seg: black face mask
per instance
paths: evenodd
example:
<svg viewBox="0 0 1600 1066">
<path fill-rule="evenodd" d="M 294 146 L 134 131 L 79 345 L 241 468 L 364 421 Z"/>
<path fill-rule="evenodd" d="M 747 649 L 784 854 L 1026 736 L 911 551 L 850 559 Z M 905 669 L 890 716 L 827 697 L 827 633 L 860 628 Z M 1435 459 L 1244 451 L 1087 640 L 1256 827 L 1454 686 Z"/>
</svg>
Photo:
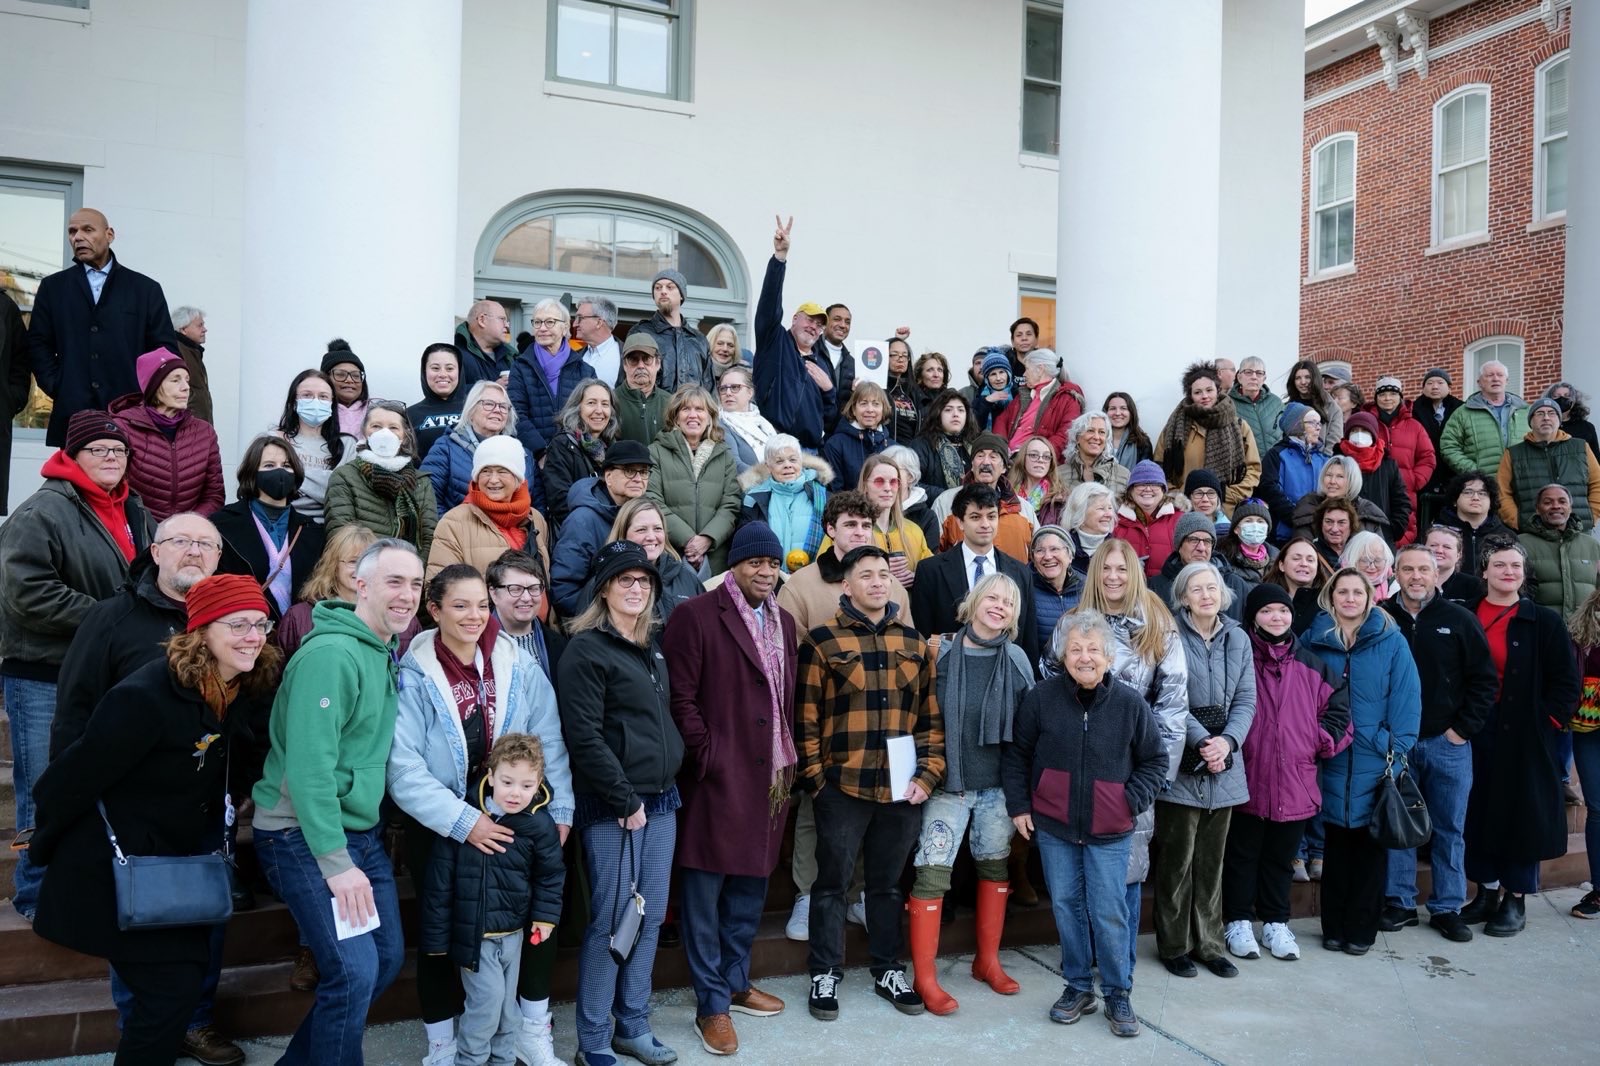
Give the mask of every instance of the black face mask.
<svg viewBox="0 0 1600 1066">
<path fill-rule="evenodd" d="M 297 489 L 295 476 L 293 470 L 286 468 L 273 468 L 258 471 L 256 482 L 258 490 L 269 499 L 289 500 L 293 498 Z"/>
<path fill-rule="evenodd" d="M 1571 413 L 1572 405 L 1572 400 L 1570 396 L 1560 396 L 1553 399 L 1563 414 Z"/>
</svg>

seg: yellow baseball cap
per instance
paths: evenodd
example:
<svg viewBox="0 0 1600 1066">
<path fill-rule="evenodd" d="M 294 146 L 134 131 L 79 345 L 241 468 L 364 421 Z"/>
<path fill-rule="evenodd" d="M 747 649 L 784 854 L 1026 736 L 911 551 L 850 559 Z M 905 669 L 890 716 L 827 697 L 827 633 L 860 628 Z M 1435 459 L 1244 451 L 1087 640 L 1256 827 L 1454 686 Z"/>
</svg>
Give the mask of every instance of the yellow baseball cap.
<svg viewBox="0 0 1600 1066">
<path fill-rule="evenodd" d="M 812 317 L 825 318 L 826 314 L 824 308 L 816 302 L 804 302 L 797 309 L 797 313 L 803 314 Z"/>
</svg>

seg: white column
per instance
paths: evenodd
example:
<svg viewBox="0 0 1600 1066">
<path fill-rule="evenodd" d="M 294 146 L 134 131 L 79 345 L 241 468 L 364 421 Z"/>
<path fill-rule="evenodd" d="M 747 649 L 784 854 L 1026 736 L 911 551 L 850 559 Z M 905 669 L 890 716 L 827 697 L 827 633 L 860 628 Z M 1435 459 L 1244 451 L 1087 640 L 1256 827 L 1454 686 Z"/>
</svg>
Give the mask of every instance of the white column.
<svg viewBox="0 0 1600 1066">
<path fill-rule="evenodd" d="M 239 445 L 277 420 L 292 376 L 318 363 L 329 338 L 343 336 L 366 365 L 371 395 L 412 401 L 419 397 L 418 362 L 423 347 L 452 334 L 460 118 L 461 0 L 342 0 L 321 4 L 249 3 L 245 54 L 246 180 L 244 216 L 243 324 Z"/>
<path fill-rule="evenodd" d="M 1600 286 L 1600 68 L 1600 11 L 1592 4 L 1573 4 L 1569 11 L 1571 30 L 1570 60 L 1567 66 L 1572 120 L 1568 137 L 1568 203 L 1565 243 L 1566 248 L 1562 376 L 1593 398 L 1600 393 Z"/>
<path fill-rule="evenodd" d="M 1236 364 L 1243 356 L 1260 356 L 1275 375 L 1285 374 L 1299 352 L 1301 178 L 1304 129 L 1304 20 L 1300 6 L 1280 0 L 1224 0 L 1221 124 L 1220 193 L 1216 355 L 1231 357 Z"/>
<path fill-rule="evenodd" d="M 1140 404 L 1142 422 L 1153 435 L 1179 397 L 1181 368 L 1191 359 L 1214 356 L 1218 321 L 1219 161 L 1222 97 L 1222 0 L 1189 0 L 1181 4 L 1071 2 L 1063 10 L 1059 239 L 1057 279 L 1058 345 L 1072 356 L 1068 366 L 1095 406 L 1113 388 L 1131 392 Z"/>
</svg>

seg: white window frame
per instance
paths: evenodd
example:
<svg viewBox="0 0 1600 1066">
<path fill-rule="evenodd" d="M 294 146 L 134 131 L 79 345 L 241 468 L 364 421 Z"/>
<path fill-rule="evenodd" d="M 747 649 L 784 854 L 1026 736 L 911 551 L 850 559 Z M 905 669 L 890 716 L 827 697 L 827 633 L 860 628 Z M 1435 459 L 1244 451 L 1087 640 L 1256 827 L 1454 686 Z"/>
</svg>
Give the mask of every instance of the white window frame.
<svg viewBox="0 0 1600 1066">
<path fill-rule="evenodd" d="M 1475 83 L 1463 86 L 1441 98 L 1433 107 L 1432 243 L 1434 247 L 1447 247 L 1482 242 L 1489 237 L 1490 202 L 1492 198 L 1492 164 L 1493 102 L 1491 87 L 1486 83 Z M 1485 121 L 1484 152 L 1481 161 L 1485 169 L 1485 212 L 1483 228 L 1445 239 L 1442 234 L 1443 215 L 1442 186 L 1444 175 L 1442 167 L 1443 141 L 1443 113 L 1449 105 L 1468 96 L 1482 93 L 1485 103 Z M 1456 165 L 1453 170 L 1477 165 L 1481 160 L 1476 159 Z"/>
<path fill-rule="evenodd" d="M 1355 272 L 1355 226 L 1354 211 L 1357 199 L 1360 157 L 1358 134 L 1351 132 L 1343 132 L 1329 136 L 1314 146 L 1311 152 L 1310 180 L 1307 199 L 1309 213 L 1308 234 L 1308 276 L 1314 278 L 1333 276 Z M 1351 196 L 1346 200 L 1338 200 L 1319 206 L 1316 199 L 1321 169 L 1318 159 L 1322 152 L 1342 141 L 1350 141 L 1353 151 Z M 1323 267 L 1318 263 L 1318 250 L 1320 246 L 1320 218 L 1323 212 L 1339 208 L 1348 201 L 1352 209 L 1352 222 L 1351 257 L 1349 262 Z"/>
<path fill-rule="evenodd" d="M 1507 391 L 1522 397 L 1526 375 L 1526 342 L 1524 338 L 1513 335 L 1497 335 L 1476 340 L 1465 349 L 1463 366 L 1464 382 L 1472 385 L 1470 390 L 1464 389 L 1465 394 L 1475 391 L 1479 368 L 1479 358 L 1485 349 L 1500 345 L 1514 345 L 1518 351 L 1518 365 L 1508 374 Z"/>
<path fill-rule="evenodd" d="M 1567 212 L 1565 208 L 1554 212 L 1545 209 L 1546 179 L 1544 158 L 1546 145 L 1558 140 L 1566 141 L 1569 135 L 1565 132 L 1551 137 L 1544 136 L 1545 110 L 1547 99 L 1546 80 L 1550 70 L 1558 64 L 1567 62 L 1571 54 L 1569 50 L 1561 52 L 1540 65 L 1535 72 L 1535 100 L 1533 138 L 1534 147 L 1533 170 L 1534 179 L 1533 194 L 1533 223 L 1565 220 Z M 1569 110 L 1568 129 L 1570 130 L 1570 98 L 1571 72 L 1569 66 Z"/>
<path fill-rule="evenodd" d="M 588 0 L 613 9 L 611 20 L 610 61 L 611 81 L 607 83 L 561 76 L 558 71 L 560 0 L 547 0 L 547 20 L 546 81 L 567 86 L 575 86 L 602 93 L 616 93 L 653 100 L 690 102 L 693 98 L 694 34 L 695 0 L 675 0 L 671 9 L 664 12 L 659 6 L 638 0 Z M 654 16 L 669 16 L 672 23 L 672 42 L 670 51 L 672 67 L 669 89 L 664 94 L 617 84 L 617 14 L 619 10 Z"/>
<path fill-rule="evenodd" d="M 76 169 L 36 163 L 0 161 L 0 185 L 28 189 L 59 192 L 63 200 L 63 222 L 83 206 L 83 171 Z M 46 432 L 45 428 L 27 428 L 13 424 L 13 442 L 43 442 Z M 63 268 L 73 262 L 72 250 L 62 226 Z M 25 346 L 20 345 L 14 358 L 26 359 Z M 26 311 L 31 315 L 31 305 Z"/>
<path fill-rule="evenodd" d="M 1060 0 L 1031 0 L 1024 4 L 1023 33 L 1020 58 L 1021 78 L 1021 96 L 1018 115 L 1019 123 L 1018 129 L 1020 152 L 1025 156 L 1047 159 L 1060 159 L 1060 125 L 1059 121 L 1062 86 L 1061 80 L 1052 82 L 1047 78 L 1029 76 L 1027 65 L 1027 39 L 1028 17 L 1035 12 L 1064 19 L 1063 4 Z M 1056 148 L 1052 151 L 1043 151 L 1025 144 L 1024 123 L 1027 91 L 1030 86 L 1054 87 L 1057 95 L 1057 125 L 1055 133 Z M 1065 62 L 1064 53 L 1061 59 Z"/>
</svg>

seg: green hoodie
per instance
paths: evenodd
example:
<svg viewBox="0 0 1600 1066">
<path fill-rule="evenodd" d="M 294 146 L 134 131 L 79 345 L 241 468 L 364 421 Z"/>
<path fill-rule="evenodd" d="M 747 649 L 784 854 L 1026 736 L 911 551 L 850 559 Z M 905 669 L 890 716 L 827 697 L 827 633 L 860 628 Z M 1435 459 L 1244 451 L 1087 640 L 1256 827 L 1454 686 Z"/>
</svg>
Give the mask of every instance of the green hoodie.
<svg viewBox="0 0 1600 1066">
<path fill-rule="evenodd" d="M 397 669 L 393 641 L 385 642 L 355 614 L 353 604 L 324 600 L 312 609 L 313 628 L 289 663 L 273 706 L 269 731 L 271 746 L 260 782 L 254 787 L 255 826 L 268 830 L 299 828 L 325 879 L 343 872 L 353 865 L 346 846 L 345 831 L 370 831 L 378 822 L 397 710 Z"/>
</svg>

